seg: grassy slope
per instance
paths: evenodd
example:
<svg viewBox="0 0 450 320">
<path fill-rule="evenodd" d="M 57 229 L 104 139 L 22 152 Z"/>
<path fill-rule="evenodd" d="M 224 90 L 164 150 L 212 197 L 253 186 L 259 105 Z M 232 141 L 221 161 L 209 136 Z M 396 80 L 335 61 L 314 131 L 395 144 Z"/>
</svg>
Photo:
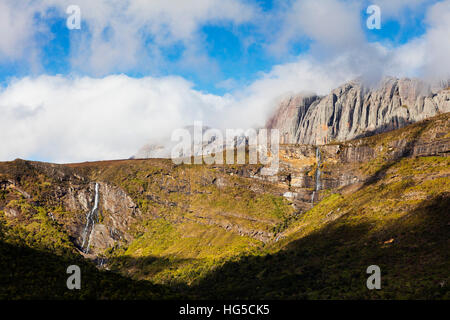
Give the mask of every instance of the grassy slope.
<svg viewBox="0 0 450 320">
<path fill-rule="evenodd" d="M 173 166 L 170 161 L 158 160 L 137 161 L 124 161 L 107 165 L 100 163 L 83 165 L 83 170 L 94 180 L 106 181 L 122 187 L 139 206 L 144 215 L 143 220 L 134 226 L 136 239 L 126 248 L 111 250 L 108 254 L 111 268 L 133 278 L 151 280 L 157 283 L 176 285 L 191 284 L 227 261 L 256 252 L 263 244 L 260 240 L 234 232 L 226 231 L 223 226 L 230 225 L 249 231 L 256 230 L 270 232 L 294 213 L 293 209 L 284 198 L 272 194 L 277 188 L 269 184 L 223 173 L 219 170 L 206 166 Z M 220 180 L 219 186 L 214 182 Z"/>
<path fill-rule="evenodd" d="M 87 261 L 74 251 L 74 247 L 62 230 L 45 216 L 41 214 L 43 209 L 34 217 L 28 217 L 28 223 L 17 224 L 8 222 L 0 212 L 0 299 L 151 299 L 172 298 L 179 297 L 167 288 L 157 286 L 145 281 L 134 281 L 114 273 L 97 270 L 95 266 Z M 71 265 L 78 265 L 81 270 L 81 290 L 68 290 L 66 286 L 68 275 L 65 270 Z"/>
<path fill-rule="evenodd" d="M 230 176 L 208 166 L 173 166 L 169 161 L 159 160 L 118 161 L 72 165 L 66 170 L 75 170 L 95 180 L 112 183 L 126 190 L 144 213 L 144 220 L 134 226 L 135 241 L 126 248 L 117 248 L 109 253 L 113 269 L 136 279 L 149 279 L 172 287 L 162 287 L 127 279 L 115 274 L 99 272 L 74 253 L 74 248 L 62 227 L 52 222 L 47 215 L 48 210 L 69 216 L 74 213 L 65 212 L 52 197 L 52 186 L 57 182 L 41 171 L 36 171 L 23 161 L 1 164 L 0 178 L 20 175 L 22 188 L 33 196 L 27 200 L 18 191 L 1 192 L 0 199 L 3 204 L 19 208 L 27 214 L 20 221 L 7 219 L 0 210 L 0 245 L 2 286 L 0 290 L 0 297 L 96 298 L 129 297 L 151 298 L 172 296 L 172 289 L 176 288 L 191 297 L 258 298 L 449 298 L 449 189 L 450 163 L 447 157 L 426 157 L 388 161 L 381 152 L 378 159 L 359 168 L 374 177 L 358 189 L 346 190 L 329 195 L 313 209 L 296 219 L 292 219 L 292 209 L 286 201 L 272 194 L 278 192 L 275 186 L 240 177 Z M 266 245 L 255 239 L 226 231 L 214 223 L 238 224 L 243 228 L 270 231 L 286 221 L 290 222 L 282 240 Z M 86 269 L 86 289 L 79 293 L 65 289 L 65 268 L 74 261 Z M 415 129 L 426 135 L 432 131 L 433 121 L 422 130 L 419 124 L 394 132 L 365 139 L 366 143 L 387 144 L 396 136 L 415 137 Z M 370 291 L 365 288 L 366 268 L 372 264 L 380 265 L 382 272 L 382 291 Z"/>
<path fill-rule="evenodd" d="M 414 159 L 404 159 L 390 166 L 381 180 L 362 186 L 357 192 L 346 194 L 331 194 L 314 208 L 306 213 L 285 232 L 285 239 L 267 248 L 257 256 L 249 256 L 237 263 L 227 263 L 219 272 L 210 274 L 195 291 L 201 296 L 207 287 L 214 297 L 227 298 L 318 298 L 323 299 L 336 298 L 340 299 L 381 298 L 449 298 L 450 265 L 449 252 L 449 223 L 450 159 L 443 157 L 425 157 Z M 382 291 L 368 291 L 365 285 L 367 267 L 373 264 L 379 265 L 382 272 Z"/>
</svg>

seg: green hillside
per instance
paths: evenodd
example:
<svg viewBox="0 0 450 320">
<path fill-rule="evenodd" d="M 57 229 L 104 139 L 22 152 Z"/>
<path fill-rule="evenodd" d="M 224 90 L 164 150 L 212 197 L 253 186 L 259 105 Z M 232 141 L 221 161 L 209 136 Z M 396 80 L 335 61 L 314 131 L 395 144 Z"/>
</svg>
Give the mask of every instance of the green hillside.
<svg viewBox="0 0 450 320">
<path fill-rule="evenodd" d="M 237 166 L 175 165 L 169 160 L 158 159 L 109 161 L 66 165 L 56 165 L 18 160 L 0 164 L 0 299 L 30 298 L 59 299 L 168 299 L 177 297 L 234 299 L 239 298 L 276 299 L 449 299 L 450 199 L 449 114 L 444 115 L 395 131 L 342 144 L 342 148 L 365 146 L 379 150 L 376 157 L 365 162 L 341 163 L 334 158 L 324 159 L 321 167 L 326 179 L 338 179 L 343 172 L 357 172 L 364 180 L 349 185 L 322 190 L 320 199 L 312 209 L 300 211 L 282 194 L 289 189 L 286 184 L 252 178 L 258 171 L 258 167 L 247 165 Z M 124 236 L 113 238 L 115 245 L 82 257 L 77 239 L 84 227 L 87 212 L 78 205 L 84 201 L 87 209 L 92 206 L 92 186 L 93 182 L 102 182 L 104 190 L 121 189 L 135 204 L 138 214 L 127 217 L 128 228 L 117 221 L 130 213 L 129 208 L 105 209 L 102 201 L 97 223 Z M 66 269 L 71 263 L 82 267 L 83 289 L 71 291 L 66 288 Z M 366 286 L 368 265 L 378 265 L 381 269 L 382 290 L 368 290 Z M 388 152 L 404 144 L 407 151 L 394 158 Z M 307 159 L 308 173 L 316 169 L 315 159 Z M 104 202 L 117 193 L 99 195 Z M 109 208 L 114 208 L 118 205 L 111 202 Z M 98 265 L 98 258 L 107 263 Z"/>
</svg>

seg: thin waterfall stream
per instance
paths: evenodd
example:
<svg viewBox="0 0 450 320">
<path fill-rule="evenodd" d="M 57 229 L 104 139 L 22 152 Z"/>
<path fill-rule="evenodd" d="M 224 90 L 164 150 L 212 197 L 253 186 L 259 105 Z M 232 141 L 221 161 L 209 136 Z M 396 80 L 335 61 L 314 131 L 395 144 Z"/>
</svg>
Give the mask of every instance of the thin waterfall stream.
<svg viewBox="0 0 450 320">
<path fill-rule="evenodd" d="M 311 202 L 313 206 L 314 204 L 315 196 L 316 194 L 321 188 L 320 178 L 321 174 L 320 168 L 321 164 L 321 155 L 319 147 L 316 147 L 316 156 L 317 166 L 315 174 L 315 189 L 313 192 Z"/>
<path fill-rule="evenodd" d="M 99 185 L 97 182 L 95 185 L 95 194 L 94 205 L 91 211 L 89 211 L 86 217 L 86 223 L 83 234 L 83 240 L 81 250 L 85 253 L 89 253 L 89 249 L 92 235 L 94 230 L 95 222 L 97 219 L 97 215 L 99 199 Z M 84 248 L 86 243 L 87 239 L 87 243 L 86 248 Z"/>
</svg>

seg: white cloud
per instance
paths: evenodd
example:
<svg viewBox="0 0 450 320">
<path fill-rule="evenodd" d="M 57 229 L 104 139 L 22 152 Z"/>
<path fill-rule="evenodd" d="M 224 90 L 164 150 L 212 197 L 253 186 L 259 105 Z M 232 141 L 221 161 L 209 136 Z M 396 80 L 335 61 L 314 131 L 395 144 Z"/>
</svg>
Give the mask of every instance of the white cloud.
<svg viewBox="0 0 450 320">
<path fill-rule="evenodd" d="M 36 8 L 32 6 L 27 6 L 22 2 L 17 3 L 13 0 L 2 0 L 0 3 L 0 61 L 4 59 L 12 61 L 25 56 L 26 51 L 34 50 L 33 35 L 41 30 L 42 26 L 36 24 L 33 18 L 34 13 L 37 12 Z"/>
<path fill-rule="evenodd" d="M 263 15 L 256 5 L 243 0 L 194 0 L 190 1 L 142 0 L 121 1 L 117 0 L 80 0 L 76 3 L 81 7 L 83 26 L 82 31 L 72 31 L 70 56 L 74 69 L 95 76 L 103 76 L 111 73 L 137 71 L 142 74 L 155 74 L 182 71 L 193 71 L 211 78 L 220 74 L 220 69 L 213 59 L 207 55 L 199 29 L 206 24 L 220 24 L 227 23 L 235 25 L 248 22 L 258 26 L 272 42 L 270 50 L 280 55 L 286 55 L 291 44 L 300 39 L 312 41 L 309 54 L 324 62 L 346 57 L 357 71 L 363 74 L 383 73 L 387 69 L 395 70 L 406 63 L 394 56 L 394 51 L 400 52 L 410 61 L 425 64 L 420 72 L 433 73 L 432 62 L 416 61 L 422 54 L 414 52 L 407 52 L 406 47 L 413 49 L 412 43 L 416 44 L 415 50 L 427 50 L 426 59 L 445 64 L 448 50 L 448 11 L 448 0 L 434 5 L 427 18 L 429 28 L 426 38 L 414 40 L 402 47 L 381 49 L 381 45 L 368 43 L 362 30 L 361 13 L 369 2 L 333 0 L 296 0 L 290 4 L 280 5 L 279 10 Z M 48 34 L 43 21 L 33 20 L 35 12 L 45 16 L 52 7 L 58 8 L 61 17 L 66 18 L 65 8 L 74 1 L 68 0 L 37 0 L 26 4 L 22 1 L 4 0 L 0 3 L 0 58 L 20 61 L 24 58 L 36 66 L 39 60 L 39 48 L 33 38 L 37 33 Z M 374 2 L 382 7 L 382 16 L 401 18 L 411 16 L 405 13 L 405 8 L 415 13 L 429 7 L 432 0 L 379 0 Z M 185 49 L 179 61 L 168 61 L 164 56 L 164 48 L 177 43 Z M 243 43 L 249 40 L 244 36 Z"/>
<path fill-rule="evenodd" d="M 285 54 L 292 43 L 296 41 L 308 39 L 312 41 L 312 50 L 318 55 L 327 56 L 328 51 L 335 53 L 336 51 L 349 50 L 365 42 L 364 35 L 361 28 L 360 17 L 361 3 L 352 1 L 326 0 L 317 1 L 313 0 L 295 0 L 291 6 L 283 8 L 278 14 L 278 19 L 281 23 L 276 39 L 270 47 L 271 51 L 278 54 Z"/>
<path fill-rule="evenodd" d="M 250 21 L 256 12 L 254 8 L 240 0 L 223 1 L 219 0 L 155 0 L 149 1 L 139 0 L 121 1 L 99 0 L 95 1 L 87 0 L 79 0 L 78 4 L 81 10 L 84 29 L 78 32 L 74 31 L 72 39 L 73 54 L 72 63 L 77 69 L 89 72 L 96 75 L 104 75 L 111 71 L 124 72 L 138 68 L 140 72 L 158 70 L 159 66 L 166 63 L 161 52 L 162 48 L 178 43 L 182 44 L 186 50 L 182 58 L 181 66 L 196 68 L 192 64 L 192 52 L 201 57 L 204 62 L 206 58 L 199 34 L 200 27 L 206 24 L 217 24 L 226 23 L 239 24 Z M 63 13 L 67 6 L 74 1 L 68 0 L 42 0 L 44 6 L 57 6 Z"/>
<path fill-rule="evenodd" d="M 336 68 L 361 75 L 372 83 L 387 75 L 446 79 L 449 75 L 450 70 L 449 61 L 450 43 L 448 39 L 450 32 L 450 0 L 441 1 L 433 4 L 433 0 L 380 0 L 371 2 L 332 0 L 317 1 L 311 0 L 296 0 L 291 7 L 286 8 L 280 15 L 284 23 L 280 29 L 278 38 L 271 46 L 271 51 L 280 54 L 286 54 L 290 45 L 301 39 L 309 39 L 311 42 L 308 54 L 314 57 L 317 63 L 326 64 L 339 59 L 342 64 Z M 387 41 L 382 43 L 368 42 L 363 32 L 364 24 L 361 19 L 361 14 L 364 10 L 365 6 L 373 3 L 379 5 L 382 11 L 382 21 L 393 18 L 402 23 L 420 13 L 426 10 L 426 32 L 423 36 L 415 38 L 404 44 L 395 46 Z M 335 68 L 331 69 L 330 73 L 336 72 Z"/>
<path fill-rule="evenodd" d="M 212 112 L 227 99 L 197 92 L 192 89 L 190 83 L 178 77 L 133 79 L 122 75 L 120 76 L 109 76 L 102 79 L 82 78 L 69 79 L 61 77 L 42 76 L 37 78 L 25 78 L 12 83 L 0 93 L 0 120 L 2 148 L 0 148 L 0 160 L 10 160 L 17 157 L 29 159 L 36 157 L 58 162 L 126 158 L 135 153 L 150 137 L 157 140 L 170 134 L 172 130 L 202 119 L 205 113 Z"/>
<path fill-rule="evenodd" d="M 316 1 L 302 0 L 297 2 L 281 27 L 280 39 L 273 47 L 287 45 L 298 37 L 308 37 L 314 41 L 310 51 L 285 64 L 274 66 L 270 72 L 260 74 L 258 79 L 246 87 L 237 88 L 233 79 L 218 83 L 218 87 L 233 89 L 232 93 L 221 97 L 194 90 L 192 84 L 179 77 L 133 79 L 124 75 L 98 78 L 39 77 L 16 80 L 0 92 L 0 142 L 0 160 L 10 160 L 17 157 L 45 159 L 58 162 L 126 158 L 133 154 L 150 139 L 155 142 L 169 136 L 173 129 L 192 124 L 196 120 L 202 120 L 205 125 L 220 128 L 246 128 L 262 126 L 280 99 L 287 95 L 306 91 L 324 94 L 348 80 L 361 76 L 374 82 L 384 75 L 433 77 L 441 78 L 450 77 L 450 43 L 447 38 L 450 33 L 450 0 L 443 1 L 430 7 L 426 15 L 427 33 L 399 47 L 378 43 L 369 43 L 362 34 L 358 5 L 353 2 L 327 0 L 327 8 L 319 7 Z M 207 22 L 221 23 L 225 20 L 240 23 L 251 18 L 253 10 L 238 1 L 225 2 L 215 0 L 191 3 L 192 7 L 180 1 L 179 6 L 169 5 L 167 1 L 133 1 L 121 11 L 116 8 L 125 2 L 106 1 L 81 1 L 83 17 L 89 22 L 92 38 L 82 36 L 74 54 L 74 62 L 95 67 L 100 74 L 107 72 L 114 66 L 119 69 L 127 69 L 136 64 L 164 64 L 159 47 L 175 41 L 183 41 L 195 44 L 187 49 L 182 62 L 195 68 L 206 68 L 211 74 L 216 67 L 198 47 L 197 26 Z M 17 38 L 0 38 L 0 54 L 14 56 L 22 52 L 29 35 L 28 30 L 17 28 Z M 144 48 L 138 31 L 143 29 L 157 36 L 156 45 Z M 105 27 L 111 27 L 109 40 L 104 40 Z M 10 21 L 15 14 L 5 10 L 3 13 Z M 55 4 L 55 0 L 42 0 L 48 5 Z"/>
<path fill-rule="evenodd" d="M 386 73 L 396 76 L 417 77 L 423 78 L 430 81 L 445 80 L 450 78 L 450 48 L 450 43 L 449 39 L 450 31 L 450 0 L 446 0 L 438 3 L 430 7 L 426 14 L 425 22 L 428 26 L 425 34 L 410 41 L 396 48 L 385 48 L 386 63 L 379 67 Z"/>
<path fill-rule="evenodd" d="M 292 13 L 297 21 L 301 32 L 311 39 L 322 48 L 330 48 L 336 50 L 348 49 L 359 45 L 364 42 L 364 36 L 360 25 L 360 6 L 350 2 L 345 2 L 333 0 L 313 1 L 315 0 L 303 0 L 297 2 Z"/>
<path fill-rule="evenodd" d="M 151 78 L 134 79 L 123 75 L 106 77 L 97 79 L 87 77 L 79 78 L 67 78 L 59 76 L 42 76 L 35 78 L 24 78 L 10 83 L 0 94 L 0 120 L 2 148 L 0 150 L 0 160 L 10 160 L 18 157 L 27 159 L 36 158 L 56 162 L 71 162 L 91 160 L 127 158 L 132 155 L 143 145 L 150 141 L 156 143 L 168 137 L 174 129 L 200 121 L 209 126 L 220 128 L 247 128 L 263 126 L 267 118 L 280 98 L 287 92 L 295 93 L 308 90 L 324 94 L 330 89 L 345 81 L 349 74 L 336 72 L 332 77 L 328 73 L 329 68 L 336 67 L 331 64 L 326 66 L 316 64 L 308 57 L 304 57 L 299 62 L 276 67 L 249 86 L 231 95 L 219 96 L 203 93 L 192 89 L 192 84 L 179 77 Z"/>
<path fill-rule="evenodd" d="M 424 6 L 430 4 L 436 0 L 375 0 L 370 2 L 370 4 L 375 4 L 379 6 L 382 12 L 382 16 L 385 18 L 394 18 L 398 19 L 403 20 L 405 14 L 405 10 L 409 10 L 413 12 L 415 11 L 422 10 Z"/>
<path fill-rule="evenodd" d="M 276 66 L 269 72 L 261 75 L 261 77 L 250 85 L 239 91 L 234 92 L 234 99 L 233 104 L 230 104 L 226 110 L 227 115 L 221 117 L 223 127 L 230 128 L 240 127 L 241 128 L 259 127 L 264 126 L 266 121 L 280 101 L 287 96 L 302 93 L 315 93 L 321 95 L 325 95 L 332 89 L 357 76 L 351 69 L 344 66 L 339 59 L 334 60 L 328 63 L 320 63 L 310 56 L 302 56 L 295 62 Z"/>
<path fill-rule="evenodd" d="M 155 70 L 160 65 L 165 63 L 161 50 L 165 46 L 180 42 L 186 47 L 187 57 L 192 60 L 191 52 L 201 55 L 203 49 L 199 29 L 206 24 L 221 24 L 225 23 L 238 24 L 250 21 L 256 13 L 255 7 L 240 0 L 223 1 L 219 0 L 154 0 L 150 1 L 140 0 L 79 0 L 75 3 L 81 8 L 82 29 L 71 31 L 71 50 L 72 64 L 74 68 L 94 75 L 105 75 L 111 72 L 125 72 L 139 68 L 139 71 Z M 56 8 L 61 19 L 65 19 L 67 6 L 75 4 L 72 0 L 39 0 L 29 1 L 4 0 L 0 1 L 0 60 L 5 59 L 20 61 L 33 49 L 33 55 L 38 56 L 40 47 L 34 43 L 36 35 L 40 33 L 47 37 L 51 36 L 50 31 L 45 29 L 45 21 L 34 19 L 36 12 L 45 17 L 51 8 Z M 190 66 L 188 61 L 184 66 Z"/>
<path fill-rule="evenodd" d="M 425 60 L 423 74 L 427 77 L 433 77 L 443 79 L 450 79 L 450 18 L 450 0 L 439 3 L 433 6 L 428 12 L 426 20 L 429 25 L 426 35 L 424 36 L 425 48 L 426 53 L 424 59 Z"/>
<path fill-rule="evenodd" d="M 149 1 L 141 0 L 135 0 L 130 3 L 130 7 L 127 10 L 127 15 L 134 17 L 138 20 L 140 24 L 147 26 L 150 29 L 152 34 L 164 36 L 168 34 L 175 40 L 182 40 L 192 38 L 199 26 L 207 22 L 215 23 L 229 21 L 238 24 L 245 22 L 250 21 L 254 15 L 254 8 L 237 0 L 224 1 L 218 0 L 197 0 L 193 1 L 179 0 L 172 1 L 160 0 Z M 163 41 L 168 39 L 160 39 Z"/>
</svg>

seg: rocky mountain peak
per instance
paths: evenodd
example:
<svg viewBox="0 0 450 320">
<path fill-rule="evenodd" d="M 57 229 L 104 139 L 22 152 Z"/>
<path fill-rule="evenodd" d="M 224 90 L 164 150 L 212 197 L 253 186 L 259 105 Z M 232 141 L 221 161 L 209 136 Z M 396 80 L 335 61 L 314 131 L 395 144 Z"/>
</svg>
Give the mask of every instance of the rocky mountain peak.
<svg viewBox="0 0 450 320">
<path fill-rule="evenodd" d="M 280 129 L 281 143 L 290 144 L 308 144 L 319 145 L 328 143 L 332 141 L 346 141 L 359 137 L 400 128 L 409 123 L 413 123 L 438 114 L 450 111 L 450 91 L 442 87 L 434 88 L 428 83 L 418 79 L 401 79 L 386 77 L 374 87 L 368 87 L 359 79 L 348 82 L 333 90 L 327 95 L 322 97 L 312 94 L 300 94 L 286 99 L 280 103 L 275 113 L 267 122 L 267 128 L 276 128 Z"/>
</svg>

